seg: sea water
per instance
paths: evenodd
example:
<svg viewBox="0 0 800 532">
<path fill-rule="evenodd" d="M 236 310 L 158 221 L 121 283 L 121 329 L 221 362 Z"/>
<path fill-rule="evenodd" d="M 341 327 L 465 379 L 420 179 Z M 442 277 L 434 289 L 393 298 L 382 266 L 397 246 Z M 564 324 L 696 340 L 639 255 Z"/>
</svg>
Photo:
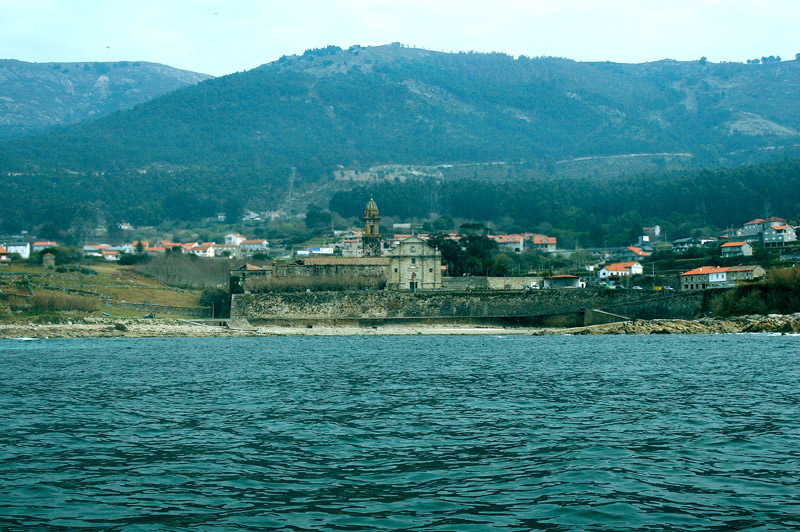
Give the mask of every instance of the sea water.
<svg viewBox="0 0 800 532">
<path fill-rule="evenodd" d="M 717 335 L 713 336 L 597 336 L 593 337 L 453 336 L 160 339 L 0 340 L 0 530 L 456 530 L 800 530 L 800 337 L 765 335 Z"/>
</svg>

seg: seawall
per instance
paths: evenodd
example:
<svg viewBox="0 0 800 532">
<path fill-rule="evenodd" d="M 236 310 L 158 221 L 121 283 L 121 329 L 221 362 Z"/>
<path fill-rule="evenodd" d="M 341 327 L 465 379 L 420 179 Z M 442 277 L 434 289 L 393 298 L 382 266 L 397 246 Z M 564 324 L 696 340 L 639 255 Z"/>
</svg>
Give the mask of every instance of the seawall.
<svg viewBox="0 0 800 532">
<path fill-rule="evenodd" d="M 232 296 L 231 317 L 266 322 L 316 323 L 338 321 L 368 323 L 420 321 L 428 320 L 462 322 L 488 321 L 499 323 L 535 326 L 578 326 L 584 324 L 586 311 L 592 309 L 601 310 L 611 314 L 640 319 L 692 319 L 701 315 L 707 308 L 713 291 L 671 292 L 640 290 L 552 289 L 523 291 L 433 291 L 429 292 L 359 291 L 254 294 L 241 294 Z"/>
</svg>

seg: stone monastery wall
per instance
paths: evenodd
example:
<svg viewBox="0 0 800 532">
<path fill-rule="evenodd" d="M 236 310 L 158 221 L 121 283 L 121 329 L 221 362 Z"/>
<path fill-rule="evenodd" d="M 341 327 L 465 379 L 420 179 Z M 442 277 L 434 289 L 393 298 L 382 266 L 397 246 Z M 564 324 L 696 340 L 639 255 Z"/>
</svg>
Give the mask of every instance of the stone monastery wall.
<svg viewBox="0 0 800 532">
<path fill-rule="evenodd" d="M 255 320 L 319 320 L 413 318 L 464 318 L 523 317 L 582 313 L 588 309 L 599 309 L 611 313 L 639 319 L 672 318 L 692 319 L 699 316 L 707 307 L 711 291 L 678 292 L 674 293 L 630 290 L 560 289 L 545 290 L 480 292 L 432 292 L 357 291 L 294 293 L 241 294 L 232 296 L 231 317 Z"/>
</svg>

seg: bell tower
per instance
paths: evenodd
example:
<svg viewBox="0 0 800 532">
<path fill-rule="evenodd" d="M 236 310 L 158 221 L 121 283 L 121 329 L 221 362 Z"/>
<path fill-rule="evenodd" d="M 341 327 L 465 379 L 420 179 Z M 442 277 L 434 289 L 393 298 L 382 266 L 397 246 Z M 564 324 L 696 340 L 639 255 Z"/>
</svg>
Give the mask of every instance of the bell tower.
<svg viewBox="0 0 800 532">
<path fill-rule="evenodd" d="M 381 240 L 379 224 L 380 218 L 378 208 L 372 196 L 366 206 L 364 217 L 365 225 L 364 234 L 362 238 L 363 248 L 363 257 L 376 257 L 381 256 Z"/>
</svg>

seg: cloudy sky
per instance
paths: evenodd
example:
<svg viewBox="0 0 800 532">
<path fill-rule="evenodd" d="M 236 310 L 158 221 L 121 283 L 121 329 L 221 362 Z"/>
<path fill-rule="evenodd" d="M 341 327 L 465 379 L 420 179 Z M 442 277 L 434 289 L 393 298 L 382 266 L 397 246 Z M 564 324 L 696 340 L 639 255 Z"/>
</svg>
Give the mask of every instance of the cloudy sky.
<svg viewBox="0 0 800 532">
<path fill-rule="evenodd" d="M 365 46 L 395 42 L 438 51 L 497 51 L 516 55 L 565 57 L 581 61 L 643 62 L 669 58 L 687 61 L 705 56 L 711 61 L 740 61 L 774 54 L 792 60 L 800 50 L 800 0 L 273 0 L 139 0 L 132 2 L 85 0 L 0 0 L 0 58 L 39 62 L 69 62 L 133 60 L 157 62 L 189 70 L 217 75 L 246 70 L 291 54 L 332 44 L 345 48 L 355 44 Z"/>
</svg>

